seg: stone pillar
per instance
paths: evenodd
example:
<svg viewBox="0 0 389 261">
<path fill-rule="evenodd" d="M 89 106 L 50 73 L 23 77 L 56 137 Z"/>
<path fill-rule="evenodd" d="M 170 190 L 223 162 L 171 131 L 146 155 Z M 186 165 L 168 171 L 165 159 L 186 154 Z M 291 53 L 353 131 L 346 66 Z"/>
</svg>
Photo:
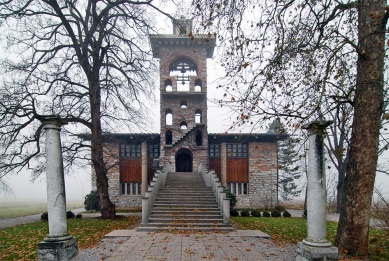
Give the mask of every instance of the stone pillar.
<svg viewBox="0 0 389 261">
<path fill-rule="evenodd" d="M 147 191 L 148 185 L 148 176 L 147 157 L 147 143 L 145 140 L 141 145 L 141 158 L 142 164 L 141 168 L 142 172 L 142 187 L 141 185 L 142 190 L 141 192 L 142 196 L 144 196 L 146 191 Z"/>
<path fill-rule="evenodd" d="M 221 171 L 220 175 L 221 179 L 221 185 L 225 188 L 227 188 L 227 178 L 226 180 L 227 172 L 227 151 L 226 144 L 227 143 L 223 142 L 220 144 L 220 148 L 221 166 Z"/>
<path fill-rule="evenodd" d="M 39 118 L 44 125 L 46 136 L 46 171 L 47 193 L 48 216 L 49 230 L 49 234 L 43 241 L 38 244 L 38 261 L 57 260 L 63 261 L 68 260 L 78 254 L 78 248 L 77 239 L 70 235 L 67 231 L 66 204 L 65 188 L 62 153 L 60 137 L 60 130 L 62 125 L 67 124 L 57 117 L 48 116 Z"/>
<path fill-rule="evenodd" d="M 326 238 L 326 179 L 325 170 L 324 147 L 324 138 L 323 134 L 325 130 L 333 121 L 329 121 L 323 122 L 315 121 L 303 126 L 303 129 L 308 130 L 309 140 L 308 170 L 307 199 L 307 226 L 308 234 L 306 239 L 298 243 L 297 255 L 296 260 L 299 261 L 313 260 L 318 261 L 323 260 L 338 260 L 338 249 L 331 244 Z"/>
</svg>

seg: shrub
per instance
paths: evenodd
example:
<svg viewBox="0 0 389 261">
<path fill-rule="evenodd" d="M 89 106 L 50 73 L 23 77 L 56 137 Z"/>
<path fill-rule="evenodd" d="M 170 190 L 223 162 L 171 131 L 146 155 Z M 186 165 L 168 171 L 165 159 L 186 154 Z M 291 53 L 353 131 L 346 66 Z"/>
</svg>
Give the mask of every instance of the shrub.
<svg viewBox="0 0 389 261">
<path fill-rule="evenodd" d="M 278 205 L 274 207 L 274 210 L 276 210 L 280 212 L 282 212 L 286 211 L 285 207 L 281 206 L 282 205 Z"/>
<path fill-rule="evenodd" d="M 85 201 L 84 202 L 85 208 L 87 211 L 92 210 L 100 210 L 99 199 L 97 191 L 91 191 L 89 195 L 88 193 L 85 197 Z"/>
<path fill-rule="evenodd" d="M 82 214 L 78 214 L 77 213 L 76 218 L 82 218 Z"/>
<path fill-rule="evenodd" d="M 262 215 L 264 216 L 262 217 L 270 217 L 270 213 L 266 211 L 265 212 L 264 211 Z"/>
<path fill-rule="evenodd" d="M 258 210 L 253 210 L 252 212 L 251 210 L 251 215 L 254 217 L 261 217 L 261 212 Z"/>
<path fill-rule="evenodd" d="M 281 212 L 277 211 L 279 210 L 274 210 L 271 212 L 271 216 L 274 217 L 281 217 Z"/>
<path fill-rule="evenodd" d="M 233 209 L 235 206 L 237 202 L 236 196 L 228 190 L 224 190 L 225 194 L 226 192 L 226 197 L 230 199 L 230 209 Z"/>
<path fill-rule="evenodd" d="M 68 219 L 76 217 L 75 216 L 75 215 L 72 211 L 68 211 L 67 210 L 66 215 Z"/>
<path fill-rule="evenodd" d="M 240 214 L 242 217 L 249 217 L 250 215 L 249 211 L 246 209 L 244 210 L 242 210 Z"/>
<path fill-rule="evenodd" d="M 48 212 L 43 212 L 45 213 L 42 213 L 41 217 L 41 221 L 48 221 Z"/>
<path fill-rule="evenodd" d="M 284 211 L 283 213 L 283 217 L 291 217 L 291 215 L 288 211 Z"/>
<path fill-rule="evenodd" d="M 237 210 L 233 209 L 231 209 L 230 212 L 230 216 L 237 217 L 235 216 L 239 216 L 239 212 Z"/>
</svg>

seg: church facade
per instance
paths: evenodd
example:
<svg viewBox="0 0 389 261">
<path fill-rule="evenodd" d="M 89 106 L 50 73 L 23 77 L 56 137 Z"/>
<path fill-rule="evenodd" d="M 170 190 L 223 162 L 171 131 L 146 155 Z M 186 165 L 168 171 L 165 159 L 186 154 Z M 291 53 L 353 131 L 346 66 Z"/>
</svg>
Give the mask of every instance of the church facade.
<svg viewBox="0 0 389 261">
<path fill-rule="evenodd" d="M 166 164 L 170 164 L 172 169 L 177 172 L 196 172 L 200 164 L 204 164 L 209 169 L 215 170 L 223 186 L 237 196 L 238 202 L 237 207 L 248 208 L 271 208 L 277 205 L 278 194 L 277 189 L 277 141 L 286 137 L 281 135 L 253 133 L 241 134 L 208 133 L 207 128 L 208 124 L 207 119 L 208 113 L 207 102 L 207 59 L 212 58 L 216 40 L 213 36 L 192 34 L 192 21 L 182 18 L 173 21 L 173 34 L 151 35 L 150 39 L 154 58 L 159 59 L 160 65 L 160 133 L 140 134 L 113 134 L 105 137 L 104 141 L 108 163 L 113 166 L 109 171 L 109 191 L 111 199 L 118 208 L 127 208 L 140 207 L 142 196 L 154 174 L 155 168 L 161 167 Z"/>
</svg>

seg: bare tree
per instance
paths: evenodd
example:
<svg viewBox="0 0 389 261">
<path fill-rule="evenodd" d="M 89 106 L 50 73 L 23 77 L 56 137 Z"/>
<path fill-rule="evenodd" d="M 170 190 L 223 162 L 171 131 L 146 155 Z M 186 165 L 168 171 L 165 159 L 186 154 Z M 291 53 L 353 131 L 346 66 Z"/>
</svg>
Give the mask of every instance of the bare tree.
<svg viewBox="0 0 389 261">
<path fill-rule="evenodd" d="M 304 0 L 268 1 L 245 0 L 241 1 L 194 0 L 195 13 L 202 19 L 201 28 L 217 34 L 223 55 L 220 61 L 226 71 L 226 81 L 220 85 L 226 90 L 224 99 L 220 101 L 239 112 L 235 124 L 263 125 L 272 116 L 281 117 L 290 128 L 298 128 L 304 123 L 315 118 L 324 99 L 330 102 L 330 108 L 336 108 L 341 103 L 349 103 L 353 109 L 353 118 L 348 161 L 343 189 L 342 206 L 336 242 L 341 253 L 347 252 L 351 254 L 368 255 L 368 242 L 369 220 L 378 153 L 379 136 L 384 102 L 384 60 L 387 47 L 385 41 L 387 24 L 389 13 L 384 0 L 335 1 L 331 0 L 317 1 Z M 219 32 L 215 28 L 226 28 Z"/>
<path fill-rule="evenodd" d="M 152 56 L 148 44 L 148 36 L 153 27 L 153 18 L 156 12 L 161 12 L 149 1 L 107 1 L 48 0 L 38 1 L 25 0 L 0 2 L 0 20 L 2 27 L 2 41 L 6 44 L 7 52 L 16 55 L 1 61 L 3 80 L 0 91 L 0 171 L 2 175 L 25 168 L 33 169 L 37 175 L 45 170 L 39 159 L 45 155 L 38 141 L 42 140 L 43 127 L 37 119 L 42 115 L 57 115 L 67 121 L 64 149 L 65 158 L 70 165 L 81 159 L 89 160 L 96 174 L 102 218 L 112 218 L 115 214 L 115 205 L 109 200 L 107 171 L 111 166 L 104 159 L 102 133 L 120 130 L 136 125 L 140 125 L 145 117 L 144 97 L 151 96 L 152 74 L 156 67 L 151 61 Z M 82 132 L 90 132 L 90 143 L 76 140 L 68 134 L 76 135 Z"/>
</svg>

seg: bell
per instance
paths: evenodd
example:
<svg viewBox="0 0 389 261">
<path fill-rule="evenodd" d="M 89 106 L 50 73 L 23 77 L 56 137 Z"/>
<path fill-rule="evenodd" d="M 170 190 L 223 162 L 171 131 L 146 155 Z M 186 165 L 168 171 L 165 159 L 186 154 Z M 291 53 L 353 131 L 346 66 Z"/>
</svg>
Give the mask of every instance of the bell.
<svg viewBox="0 0 389 261">
<path fill-rule="evenodd" d="M 184 80 L 181 82 L 183 86 L 184 84 L 185 86 L 185 81 Z"/>
<path fill-rule="evenodd" d="M 181 69 L 181 73 L 183 74 L 187 72 L 186 71 L 183 67 L 183 69 Z"/>
</svg>

